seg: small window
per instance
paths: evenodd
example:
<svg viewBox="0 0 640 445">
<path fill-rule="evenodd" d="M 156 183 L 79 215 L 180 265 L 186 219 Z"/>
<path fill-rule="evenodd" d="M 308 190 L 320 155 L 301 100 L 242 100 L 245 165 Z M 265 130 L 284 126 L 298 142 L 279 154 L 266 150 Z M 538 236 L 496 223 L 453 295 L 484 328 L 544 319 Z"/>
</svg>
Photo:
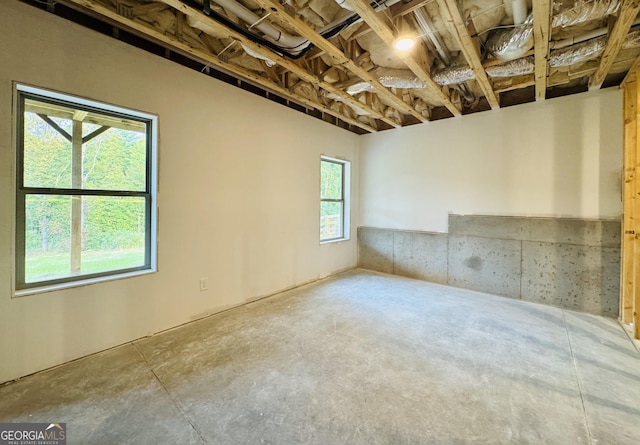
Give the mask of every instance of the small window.
<svg viewBox="0 0 640 445">
<path fill-rule="evenodd" d="M 17 84 L 17 108 L 16 285 L 17 291 L 38 288 L 57 287 L 135 272 L 155 270 L 155 147 L 156 117 L 142 113 Z"/>
<path fill-rule="evenodd" d="M 347 239 L 349 238 L 349 189 L 350 163 L 347 161 L 325 157 L 321 157 L 321 161 L 320 226 L 320 241 L 324 242 Z"/>
</svg>

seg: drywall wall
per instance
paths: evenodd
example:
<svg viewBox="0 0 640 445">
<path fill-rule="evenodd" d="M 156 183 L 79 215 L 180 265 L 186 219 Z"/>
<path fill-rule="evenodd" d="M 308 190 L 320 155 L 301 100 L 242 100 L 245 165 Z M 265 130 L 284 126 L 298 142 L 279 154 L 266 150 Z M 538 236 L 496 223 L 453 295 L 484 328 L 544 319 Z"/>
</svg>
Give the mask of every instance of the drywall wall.
<svg viewBox="0 0 640 445">
<path fill-rule="evenodd" d="M 617 219 L 621 214 L 622 124 L 622 97 L 619 89 L 611 89 L 539 102 L 363 136 L 361 156 L 361 225 L 371 227 L 439 232 L 446 232 L 448 213 L 466 214 Z"/>
<path fill-rule="evenodd" d="M 4 46 L 0 54 L 0 383 L 193 320 L 243 302 L 356 266 L 356 227 L 358 223 L 358 136 L 284 107 L 17 2 L 4 2 L 0 19 L 0 39 Z M 12 298 L 15 190 L 13 174 L 15 151 L 12 141 L 12 80 L 158 114 L 160 136 L 158 273 L 38 295 Z M 319 166 L 321 154 L 352 160 L 352 237 L 351 241 L 319 245 Z M 199 278 L 209 277 L 209 291 L 199 292 Z"/>
</svg>

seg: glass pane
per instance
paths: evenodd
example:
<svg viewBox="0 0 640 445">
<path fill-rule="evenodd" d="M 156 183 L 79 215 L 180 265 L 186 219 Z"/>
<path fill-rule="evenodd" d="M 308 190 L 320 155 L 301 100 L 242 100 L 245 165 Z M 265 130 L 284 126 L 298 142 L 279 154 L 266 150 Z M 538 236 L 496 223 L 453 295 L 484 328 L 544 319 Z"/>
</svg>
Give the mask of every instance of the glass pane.
<svg viewBox="0 0 640 445">
<path fill-rule="evenodd" d="M 145 265 L 145 199 L 140 197 L 114 197 L 92 196 L 75 197 L 52 195 L 28 195 L 26 203 L 26 236 L 25 281 L 30 283 L 82 275 L 140 267 Z M 77 229 L 74 233 L 73 220 L 77 222 Z"/>
<path fill-rule="evenodd" d="M 321 202 L 320 238 L 320 240 L 326 240 L 330 239 L 341 238 L 343 233 L 342 226 L 342 222 L 343 202 Z"/>
<path fill-rule="evenodd" d="M 24 118 L 24 182 L 26 187 L 73 188 L 112 190 L 146 191 L 147 140 L 145 123 L 135 120 L 112 116 L 93 111 L 89 112 L 58 104 L 54 105 L 26 98 Z M 74 137 L 80 139 L 76 155 L 82 167 L 77 176 L 73 178 Z"/>
<path fill-rule="evenodd" d="M 71 143 L 49 124 L 35 113 L 26 112 L 24 116 L 24 185 L 28 187 L 69 188 L 73 185 L 71 181 L 72 149 Z M 56 124 L 70 135 L 71 129 L 71 121 L 57 118 L 51 118 L 51 122 Z"/>
<path fill-rule="evenodd" d="M 121 269 L 140 267 L 145 265 L 145 198 L 139 197 L 113 197 L 85 196 L 82 200 L 82 251 L 81 262 L 82 274 L 89 274 Z"/>
<path fill-rule="evenodd" d="M 342 177 L 343 171 L 343 165 L 338 163 L 323 161 L 321 163 L 321 199 L 342 199 L 342 189 L 343 181 Z"/>
<path fill-rule="evenodd" d="M 83 147 L 83 189 L 146 191 L 146 134 L 138 132 L 114 128 L 110 128 L 103 133 L 87 142 Z"/>
<path fill-rule="evenodd" d="M 67 196 L 45 195 L 27 195 L 26 200 L 25 239 L 25 282 L 31 283 L 68 277 L 70 273 L 70 247 L 71 197 Z"/>
</svg>

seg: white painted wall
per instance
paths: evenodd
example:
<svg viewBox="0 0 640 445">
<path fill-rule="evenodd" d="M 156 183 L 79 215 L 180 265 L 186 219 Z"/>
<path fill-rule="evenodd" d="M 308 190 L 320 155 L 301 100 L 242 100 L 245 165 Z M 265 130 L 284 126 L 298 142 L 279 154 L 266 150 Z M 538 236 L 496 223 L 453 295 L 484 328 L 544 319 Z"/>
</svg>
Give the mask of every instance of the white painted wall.
<svg viewBox="0 0 640 445">
<path fill-rule="evenodd" d="M 362 136 L 361 155 L 361 225 L 382 228 L 446 232 L 448 213 L 469 214 L 596 218 L 619 218 L 621 214 L 622 124 L 622 95 L 619 89 L 609 89 L 486 112 Z"/>
<path fill-rule="evenodd" d="M 319 166 L 321 154 L 349 159 L 353 162 L 352 228 L 358 225 L 358 137 L 350 133 L 83 28 L 16 1 L 3 2 L 0 18 L 0 253 L 0 383 L 196 319 L 230 306 L 356 266 L 355 236 L 348 242 L 319 245 Z M 150 275 L 13 299 L 15 178 L 14 173 L 15 150 L 12 141 L 12 80 L 158 114 L 160 118 L 159 272 Z M 199 292 L 200 277 L 209 277 L 210 291 Z"/>
</svg>

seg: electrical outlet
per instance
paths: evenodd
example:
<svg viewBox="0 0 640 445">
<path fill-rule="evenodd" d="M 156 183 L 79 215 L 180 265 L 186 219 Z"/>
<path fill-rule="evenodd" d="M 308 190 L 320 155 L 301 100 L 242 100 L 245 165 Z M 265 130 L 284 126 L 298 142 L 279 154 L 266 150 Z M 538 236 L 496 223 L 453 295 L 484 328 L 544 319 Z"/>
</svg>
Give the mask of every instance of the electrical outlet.
<svg viewBox="0 0 640 445">
<path fill-rule="evenodd" d="M 200 291 L 203 291 L 208 290 L 208 278 L 201 278 L 200 281 Z"/>
</svg>

